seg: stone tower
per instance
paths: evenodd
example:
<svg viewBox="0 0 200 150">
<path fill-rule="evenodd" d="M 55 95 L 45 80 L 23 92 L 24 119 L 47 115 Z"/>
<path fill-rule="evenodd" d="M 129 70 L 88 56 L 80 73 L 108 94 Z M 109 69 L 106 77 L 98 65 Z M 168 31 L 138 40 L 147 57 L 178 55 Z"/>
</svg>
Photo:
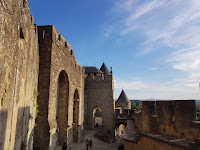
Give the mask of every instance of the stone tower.
<svg viewBox="0 0 200 150">
<path fill-rule="evenodd" d="M 105 64 L 106 63 L 103 63 L 100 70 L 98 68 L 94 67 L 86 67 L 85 70 L 86 75 L 85 82 L 85 127 L 88 129 L 93 129 L 97 123 L 102 126 L 103 131 L 102 129 L 104 135 L 110 137 L 110 138 L 114 137 L 114 127 L 115 123 L 114 116 L 115 105 L 113 96 L 114 94 L 114 88 L 112 72 L 110 72 Z M 96 112 L 98 112 L 98 115 L 96 115 Z"/>
<path fill-rule="evenodd" d="M 116 108 L 119 107 L 121 107 L 123 109 L 131 109 L 131 102 L 124 91 L 123 89 L 117 101 L 116 102 Z"/>
</svg>

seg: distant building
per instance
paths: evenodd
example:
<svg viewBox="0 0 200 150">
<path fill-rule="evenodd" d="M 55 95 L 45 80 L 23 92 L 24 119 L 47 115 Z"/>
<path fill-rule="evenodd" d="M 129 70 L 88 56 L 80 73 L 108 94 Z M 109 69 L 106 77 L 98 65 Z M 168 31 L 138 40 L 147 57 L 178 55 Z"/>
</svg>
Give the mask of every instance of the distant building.
<svg viewBox="0 0 200 150">
<path fill-rule="evenodd" d="M 114 91 L 113 79 L 112 72 L 108 70 L 107 66 L 103 63 L 100 69 L 100 70 L 94 66 L 88 67 L 85 68 L 85 72 L 86 76 L 85 81 L 85 126 L 86 129 L 94 129 L 97 124 L 102 126 L 102 131 L 105 136 L 112 138 L 115 136 L 114 131 L 115 122 L 114 113 L 115 106 L 114 99 L 113 95 Z"/>
<path fill-rule="evenodd" d="M 123 89 L 118 99 L 115 104 L 116 108 L 120 108 L 121 107 L 123 109 L 131 109 L 131 102 L 124 91 Z"/>
</svg>

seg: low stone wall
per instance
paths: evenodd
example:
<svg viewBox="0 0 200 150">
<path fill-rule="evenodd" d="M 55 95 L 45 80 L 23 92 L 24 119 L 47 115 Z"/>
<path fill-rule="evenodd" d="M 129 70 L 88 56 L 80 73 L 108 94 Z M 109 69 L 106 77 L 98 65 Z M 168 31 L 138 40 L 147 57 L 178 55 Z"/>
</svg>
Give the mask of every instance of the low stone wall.
<svg viewBox="0 0 200 150">
<path fill-rule="evenodd" d="M 195 150 L 199 148 L 195 147 L 195 143 L 193 142 L 189 142 L 184 139 L 179 139 L 169 136 L 152 134 L 150 133 L 141 133 L 140 136 L 135 137 L 137 138 L 128 139 L 124 139 L 124 142 L 125 150 L 162 150 Z"/>
</svg>

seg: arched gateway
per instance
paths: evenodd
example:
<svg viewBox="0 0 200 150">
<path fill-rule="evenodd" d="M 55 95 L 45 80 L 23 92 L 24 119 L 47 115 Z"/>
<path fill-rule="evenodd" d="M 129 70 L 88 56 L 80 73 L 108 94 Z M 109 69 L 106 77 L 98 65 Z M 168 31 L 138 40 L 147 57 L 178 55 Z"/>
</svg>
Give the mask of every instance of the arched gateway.
<svg viewBox="0 0 200 150">
<path fill-rule="evenodd" d="M 102 121 L 102 109 L 100 107 L 96 107 L 93 111 L 93 124 L 94 122 L 93 127 L 99 127 L 103 126 Z"/>
<path fill-rule="evenodd" d="M 64 70 L 62 72 L 61 70 L 58 80 L 58 84 L 57 107 L 57 114 L 56 119 L 57 117 L 58 133 L 58 144 L 61 145 L 64 143 L 67 143 L 67 137 L 68 119 L 68 113 L 69 91 L 69 82 L 67 74 Z"/>
</svg>

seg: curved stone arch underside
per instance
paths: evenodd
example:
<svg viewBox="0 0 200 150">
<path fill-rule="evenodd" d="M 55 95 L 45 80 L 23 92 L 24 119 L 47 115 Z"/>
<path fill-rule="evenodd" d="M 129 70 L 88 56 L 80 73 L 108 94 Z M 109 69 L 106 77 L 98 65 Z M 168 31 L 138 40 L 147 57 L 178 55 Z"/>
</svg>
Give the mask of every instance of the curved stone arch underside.
<svg viewBox="0 0 200 150">
<path fill-rule="evenodd" d="M 115 123 L 115 134 L 117 137 L 120 136 L 124 136 L 125 134 L 125 130 L 127 126 L 127 121 L 124 120 L 120 121 L 122 120 L 118 121 Z"/>
</svg>

